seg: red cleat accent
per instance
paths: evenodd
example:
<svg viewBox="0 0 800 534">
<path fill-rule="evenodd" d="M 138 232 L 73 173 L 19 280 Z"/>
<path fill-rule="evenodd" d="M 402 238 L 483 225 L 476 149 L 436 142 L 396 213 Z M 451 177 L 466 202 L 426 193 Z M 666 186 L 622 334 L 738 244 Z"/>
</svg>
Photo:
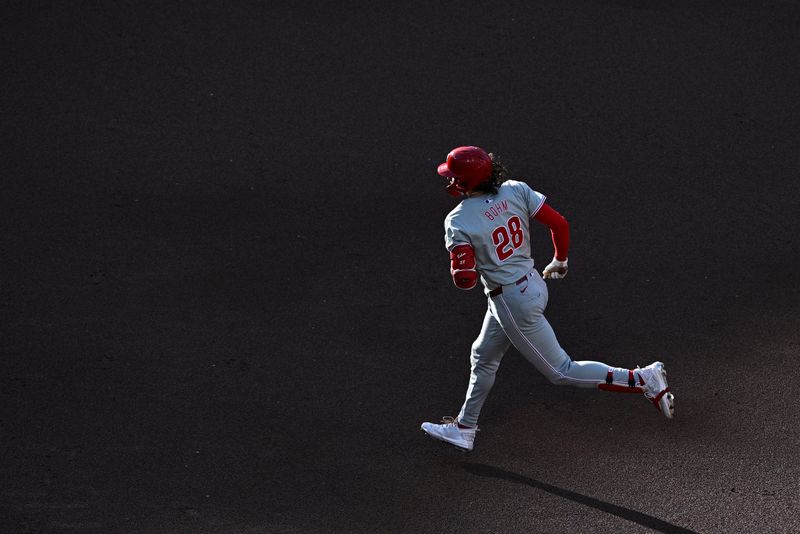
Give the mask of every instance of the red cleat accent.
<svg viewBox="0 0 800 534">
<path fill-rule="evenodd" d="M 632 387 L 619 385 L 615 384 L 598 384 L 598 389 L 606 391 L 626 393 L 631 393 L 642 394 L 644 390 L 640 387 L 636 386 Z"/>
</svg>

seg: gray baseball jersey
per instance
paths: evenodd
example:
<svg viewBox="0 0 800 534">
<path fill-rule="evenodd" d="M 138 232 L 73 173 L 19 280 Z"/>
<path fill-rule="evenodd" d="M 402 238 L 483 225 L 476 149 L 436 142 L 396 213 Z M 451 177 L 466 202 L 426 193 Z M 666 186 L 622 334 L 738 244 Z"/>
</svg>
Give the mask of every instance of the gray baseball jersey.
<svg viewBox="0 0 800 534">
<path fill-rule="evenodd" d="M 534 269 L 530 246 L 530 220 L 544 204 L 546 197 L 532 189 L 524 182 L 508 180 L 500 186 L 496 195 L 486 194 L 467 197 L 446 216 L 445 223 L 445 244 L 448 251 L 460 244 L 470 244 L 474 249 L 478 271 L 486 292 L 497 287 L 514 283 Z"/>
</svg>

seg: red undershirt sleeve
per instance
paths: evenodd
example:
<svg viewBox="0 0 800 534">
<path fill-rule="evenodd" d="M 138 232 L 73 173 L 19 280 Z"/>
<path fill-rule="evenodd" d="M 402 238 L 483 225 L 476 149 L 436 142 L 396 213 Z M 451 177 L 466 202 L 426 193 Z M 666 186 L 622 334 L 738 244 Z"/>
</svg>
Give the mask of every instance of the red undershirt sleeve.
<svg viewBox="0 0 800 534">
<path fill-rule="evenodd" d="M 550 228 L 555 252 L 554 257 L 560 261 L 564 261 L 568 258 L 569 240 L 569 224 L 565 218 L 547 204 L 545 202 L 533 217 L 537 221 L 549 227 Z"/>
</svg>

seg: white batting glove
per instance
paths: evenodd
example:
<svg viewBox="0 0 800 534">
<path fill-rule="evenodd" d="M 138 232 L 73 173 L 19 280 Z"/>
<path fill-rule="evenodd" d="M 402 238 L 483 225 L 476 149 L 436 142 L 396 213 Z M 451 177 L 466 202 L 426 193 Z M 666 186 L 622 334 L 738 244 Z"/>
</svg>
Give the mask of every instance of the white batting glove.
<svg viewBox="0 0 800 534">
<path fill-rule="evenodd" d="M 562 279 L 566 276 L 568 269 L 568 258 L 563 261 L 559 261 L 554 257 L 552 261 L 544 268 L 542 276 L 545 279 Z"/>
</svg>

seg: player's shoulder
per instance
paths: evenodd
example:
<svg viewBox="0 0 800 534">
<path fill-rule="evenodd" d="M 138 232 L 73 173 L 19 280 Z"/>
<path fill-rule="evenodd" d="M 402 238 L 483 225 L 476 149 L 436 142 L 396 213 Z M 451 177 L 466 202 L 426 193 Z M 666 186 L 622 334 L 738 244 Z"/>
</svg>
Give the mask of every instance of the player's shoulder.
<svg viewBox="0 0 800 534">
<path fill-rule="evenodd" d="M 512 190 L 524 190 L 531 189 L 527 182 L 522 181 L 518 180 L 509 179 L 501 184 L 501 189 L 506 187 L 509 191 Z"/>
<path fill-rule="evenodd" d="M 531 186 L 528 182 L 520 180 L 508 180 L 500 186 L 508 186 L 510 191 L 521 192 L 528 194 L 532 192 L 537 195 L 544 195 L 540 191 Z"/>
<path fill-rule="evenodd" d="M 508 180 L 500 185 L 499 193 L 518 197 L 527 198 L 533 190 L 526 182 L 519 180 Z"/>
<path fill-rule="evenodd" d="M 508 180 L 502 184 L 500 192 L 507 198 L 514 199 L 527 206 L 528 210 L 534 213 L 545 203 L 546 196 L 538 191 L 531 188 L 529 184 L 520 180 Z"/>
<path fill-rule="evenodd" d="M 445 220 L 445 224 L 457 218 L 463 211 L 463 201 L 458 204 L 446 215 Z"/>
</svg>

